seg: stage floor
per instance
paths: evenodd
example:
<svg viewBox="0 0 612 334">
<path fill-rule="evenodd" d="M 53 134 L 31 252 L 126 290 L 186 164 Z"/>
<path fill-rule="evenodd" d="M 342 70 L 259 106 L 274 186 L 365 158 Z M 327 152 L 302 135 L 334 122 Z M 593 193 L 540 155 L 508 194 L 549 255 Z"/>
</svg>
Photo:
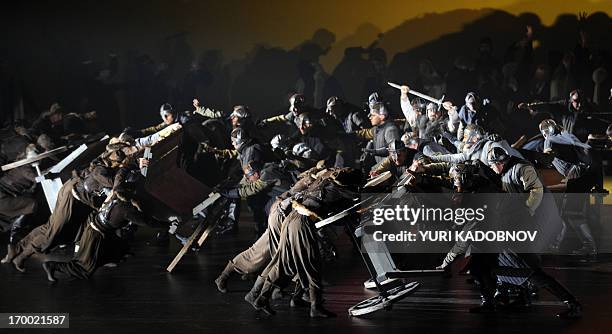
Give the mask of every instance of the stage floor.
<svg viewBox="0 0 612 334">
<path fill-rule="evenodd" d="M 574 321 L 562 321 L 553 316 L 563 307 L 544 290 L 529 312 L 500 312 L 490 315 L 479 315 L 467 313 L 469 308 L 479 303 L 479 295 L 475 287 L 466 282 L 467 276 L 455 275 L 451 278 L 433 277 L 416 278 L 422 285 L 415 293 L 397 304 L 389 311 L 380 311 L 364 318 L 349 317 L 347 311 L 349 307 L 375 294 L 363 288 L 362 283 L 367 277 L 367 272 L 359 256 L 353 252 L 345 235 L 339 241 L 340 257 L 336 263 L 327 267 L 325 278 L 329 285 L 326 289 L 325 297 L 327 307 L 338 314 L 338 318 L 311 320 L 306 309 L 289 309 L 288 298 L 273 302 L 278 314 L 270 317 L 255 310 L 242 299 L 252 283 L 237 278 L 229 282 L 230 293 L 218 293 L 213 282 L 230 258 L 250 245 L 253 233 L 251 223 L 245 219 L 238 236 L 211 237 L 199 252 L 189 252 L 171 275 L 164 270 L 179 249 L 179 243 L 173 239 L 168 247 L 154 247 L 145 245 L 152 232 L 143 230 L 139 231 L 133 246 L 134 256 L 115 268 L 100 268 L 91 280 L 62 280 L 56 283 L 49 283 L 43 274 L 40 259 L 35 258 L 27 262 L 27 273 L 19 273 L 10 265 L 0 265 L 0 312 L 70 312 L 70 329 L 0 330 L 4 333 L 28 331 L 44 332 L 107 333 L 291 333 L 321 331 L 348 332 L 458 333 L 608 333 L 612 327 L 612 261 L 603 261 L 596 265 L 582 265 L 562 258 L 548 263 L 545 269 L 566 285 L 579 297 L 584 307 L 584 318 Z M 66 251 L 59 250 L 54 256 L 66 255 Z M 0 245 L 4 254 L 6 239 Z"/>
</svg>

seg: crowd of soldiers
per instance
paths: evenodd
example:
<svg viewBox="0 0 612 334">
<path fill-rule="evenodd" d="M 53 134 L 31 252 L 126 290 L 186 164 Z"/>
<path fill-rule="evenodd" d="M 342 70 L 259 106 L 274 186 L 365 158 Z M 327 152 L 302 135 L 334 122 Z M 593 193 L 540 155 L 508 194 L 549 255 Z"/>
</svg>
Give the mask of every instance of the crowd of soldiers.
<svg viewBox="0 0 612 334">
<path fill-rule="evenodd" d="M 55 282 L 57 273 L 87 279 L 98 267 L 120 261 L 127 253 L 129 239 L 124 235 L 135 225 L 149 225 L 165 230 L 169 224 L 150 216 L 139 204 L 138 184 L 143 178 L 140 170 L 149 164 L 142 151 L 180 130 L 184 138 L 180 165 L 196 178 L 209 181 L 210 171 L 217 170 L 221 182 L 213 182 L 214 191 L 228 199 L 228 213 L 217 229 L 218 236 L 238 233 L 240 205 L 244 201 L 253 215 L 256 237 L 254 244 L 230 260 L 215 282 L 220 293 L 228 292 L 228 281 L 232 275 L 253 275 L 257 279 L 244 299 L 258 310 L 274 315 L 270 302 L 274 295 L 295 282 L 290 307 L 310 307 L 310 317 L 330 317 L 334 314 L 323 307 L 322 261 L 335 252 L 324 231 L 315 228 L 314 223 L 349 207 L 359 200 L 366 180 L 389 172 L 393 177 L 386 191 L 433 192 L 501 192 L 526 194 L 525 209 L 532 217 L 544 206 L 543 194 L 548 191 L 535 167 L 550 166 L 566 179 L 565 192 L 586 194 L 603 189 L 601 164 L 591 147 L 575 134 L 582 107 L 580 91 L 573 91 L 569 97 L 569 111 L 556 119 L 547 117 L 538 125 L 541 135 L 523 145 L 510 144 L 504 137 L 504 124 L 489 102 L 473 92 L 468 92 L 460 107 L 451 102 L 425 104 L 421 99 L 411 98 L 409 86 L 401 86 L 399 104 L 404 118 L 396 119 L 390 101 L 384 101 L 376 91 L 370 95 L 364 109 L 334 96 L 329 98 L 323 110 L 308 107 L 302 94 L 290 95 L 288 113 L 257 120 L 246 105 L 236 105 L 229 114 L 202 106 L 199 100 L 193 99 L 194 110 L 178 113 L 169 103 L 160 107 L 161 123 L 146 129 L 127 129 L 109 141 L 105 151 L 85 168 L 77 171 L 60 189 L 55 206 L 45 223 L 40 225 L 46 212 L 41 207 L 34 166 L 26 165 L 8 171 L 0 176 L 0 214 L 9 234 L 7 254 L 1 261 L 24 273 L 26 260 L 32 255 L 49 253 L 54 247 L 78 241 L 78 251 L 69 262 L 47 261 L 43 265 L 47 278 Z M 29 157 L 62 145 L 69 145 L 87 138 L 94 131 L 95 115 L 66 114 L 56 104 L 31 126 L 18 125 L 11 129 L 3 142 L 3 164 Z M 539 267 L 537 254 L 528 255 L 472 253 L 470 269 L 481 289 L 482 303 L 474 312 L 491 312 L 497 309 L 496 289 L 499 275 L 494 271 L 499 258 L 526 265 L 520 267 L 529 271 L 527 279 L 515 284 L 545 287 L 567 304 L 568 308 L 558 316 L 566 318 L 580 317 L 582 307 L 571 293 Z M 573 228 L 582 243 L 573 253 L 591 259 L 597 255 L 597 246 L 585 215 L 589 198 L 564 210 L 563 222 Z M 444 258 L 439 268 L 447 268 L 459 254 L 465 253 L 465 247 L 453 247 Z M 269 131 L 277 124 L 280 133 Z"/>
</svg>

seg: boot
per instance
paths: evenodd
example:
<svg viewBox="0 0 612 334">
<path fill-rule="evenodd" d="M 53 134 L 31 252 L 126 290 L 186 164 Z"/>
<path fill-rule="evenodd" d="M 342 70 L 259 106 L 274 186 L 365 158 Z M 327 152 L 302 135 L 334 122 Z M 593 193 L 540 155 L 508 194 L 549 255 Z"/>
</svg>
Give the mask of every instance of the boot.
<svg viewBox="0 0 612 334">
<path fill-rule="evenodd" d="M 530 279 L 531 282 L 537 286 L 545 287 L 549 292 L 563 302 L 568 306 L 568 310 L 562 312 L 556 315 L 562 319 L 573 319 L 581 317 L 582 313 L 582 308 L 580 304 L 572 293 L 554 278 L 540 270 L 539 270 L 534 273 Z"/>
<path fill-rule="evenodd" d="M 264 284 L 265 280 L 260 276 L 258 276 L 251 290 L 245 295 L 244 300 L 250 304 L 254 307 L 255 307 L 255 301 L 260 294 Z"/>
<path fill-rule="evenodd" d="M 215 283 L 219 292 L 223 293 L 227 293 L 227 282 L 231 275 L 231 274 L 235 272 L 235 268 L 234 264 L 230 261 L 229 261 L 225 268 L 219 276 L 215 281 Z"/>
<path fill-rule="evenodd" d="M 296 286 L 294 293 L 291 298 L 290 303 L 290 307 L 294 308 L 301 307 L 305 307 L 310 306 L 308 302 L 304 301 L 303 297 L 305 290 L 299 283 Z"/>
<path fill-rule="evenodd" d="M 256 310 L 260 310 L 270 316 L 277 314 L 272 308 L 270 304 L 270 299 L 273 289 L 274 291 L 274 286 L 269 281 L 265 281 L 258 297 L 257 297 L 252 305 Z"/>
<path fill-rule="evenodd" d="M 593 257 L 597 255 L 596 244 L 589 225 L 584 222 L 575 227 L 576 232 L 582 244 L 582 247 L 572 252 L 572 255 L 581 256 Z"/>
<path fill-rule="evenodd" d="M 0 263 L 5 264 L 11 262 L 17 254 L 16 247 L 14 244 L 9 243 L 7 246 L 7 253 L 5 257 L 0 261 Z"/>
<path fill-rule="evenodd" d="M 476 313 L 480 314 L 485 313 L 492 313 L 496 311 L 495 294 L 495 287 L 496 285 L 493 279 L 488 275 L 483 275 L 478 278 L 480 283 L 481 297 L 481 303 L 479 306 L 468 309 L 470 313 Z"/>
<path fill-rule="evenodd" d="M 322 294 L 321 290 L 313 286 L 310 286 L 309 289 L 310 298 L 311 302 L 310 307 L 310 318 L 326 318 L 335 317 L 336 314 L 328 310 L 323 307 L 323 301 Z"/>
<path fill-rule="evenodd" d="M 580 303 L 574 300 L 575 301 L 567 301 L 565 302 L 568 308 L 568 309 L 564 311 L 557 314 L 557 317 L 561 319 L 574 319 L 581 318 L 582 316 L 582 307 Z"/>
<path fill-rule="evenodd" d="M 55 262 L 51 261 L 50 261 L 42 263 L 42 266 L 46 274 L 48 280 L 52 282 L 56 282 L 58 280 L 54 277 L 55 269 Z"/>
<path fill-rule="evenodd" d="M 468 309 L 470 313 L 482 314 L 487 313 L 493 313 L 496 311 L 495 302 L 493 298 L 490 298 L 483 295 L 481 295 L 481 303 L 479 306 Z"/>
</svg>

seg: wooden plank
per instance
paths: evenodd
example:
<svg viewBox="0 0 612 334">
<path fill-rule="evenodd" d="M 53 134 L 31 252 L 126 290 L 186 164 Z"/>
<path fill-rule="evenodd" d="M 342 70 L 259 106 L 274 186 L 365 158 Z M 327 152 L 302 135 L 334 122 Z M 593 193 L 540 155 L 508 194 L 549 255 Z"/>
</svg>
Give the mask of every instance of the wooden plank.
<svg viewBox="0 0 612 334">
<path fill-rule="evenodd" d="M 204 225 L 206 221 L 201 221 L 196 228 L 190 237 L 170 264 L 166 269 L 168 272 L 172 272 L 173 270 L 187 252 L 197 237 L 202 231 L 204 227 Z"/>
</svg>

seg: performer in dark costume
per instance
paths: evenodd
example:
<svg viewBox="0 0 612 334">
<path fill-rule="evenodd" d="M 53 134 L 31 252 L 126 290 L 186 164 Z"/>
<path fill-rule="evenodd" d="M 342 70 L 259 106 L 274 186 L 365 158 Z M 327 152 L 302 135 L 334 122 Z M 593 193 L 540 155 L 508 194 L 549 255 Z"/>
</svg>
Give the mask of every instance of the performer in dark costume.
<svg viewBox="0 0 612 334">
<path fill-rule="evenodd" d="M 581 317 L 582 307 L 575 297 L 567 289 L 551 276 L 544 272 L 539 265 L 540 259 L 535 250 L 528 254 L 518 254 L 509 249 L 505 249 L 500 253 L 477 253 L 472 255 L 470 270 L 479 282 L 482 296 L 482 304 L 478 307 L 472 308 L 470 312 L 479 313 L 495 312 L 494 292 L 496 279 L 494 274 L 499 265 L 521 269 L 524 271 L 526 279 L 536 286 L 545 288 L 567 305 L 568 309 L 558 314 L 558 318 L 576 318 Z M 537 211 L 542 209 L 544 201 L 544 188 L 533 166 L 526 161 L 511 156 L 507 151 L 500 147 L 492 147 L 487 155 L 491 168 L 502 177 L 502 189 L 508 193 L 523 193 L 528 195 L 524 205 L 530 217 L 535 215 L 535 221 L 544 225 L 555 224 L 554 220 L 547 220 L 537 215 Z M 505 275 L 502 270 L 498 275 L 507 277 L 512 275 Z"/>
<path fill-rule="evenodd" d="M 135 185 L 131 182 L 125 182 L 115 187 L 113 198 L 109 201 L 105 202 L 98 212 L 93 212 L 87 217 L 84 230 L 79 242 L 79 250 L 71 261 L 65 262 L 50 261 L 43 263 L 43 268 L 49 281 L 56 281 L 55 273 L 60 272 L 74 278 L 87 279 L 100 267 L 107 263 L 116 261 L 118 254 L 114 251 L 116 239 L 116 230 L 123 228 L 130 223 L 145 226 L 159 227 L 163 224 L 150 223 L 138 208 L 138 204 L 134 200 Z"/>
</svg>

